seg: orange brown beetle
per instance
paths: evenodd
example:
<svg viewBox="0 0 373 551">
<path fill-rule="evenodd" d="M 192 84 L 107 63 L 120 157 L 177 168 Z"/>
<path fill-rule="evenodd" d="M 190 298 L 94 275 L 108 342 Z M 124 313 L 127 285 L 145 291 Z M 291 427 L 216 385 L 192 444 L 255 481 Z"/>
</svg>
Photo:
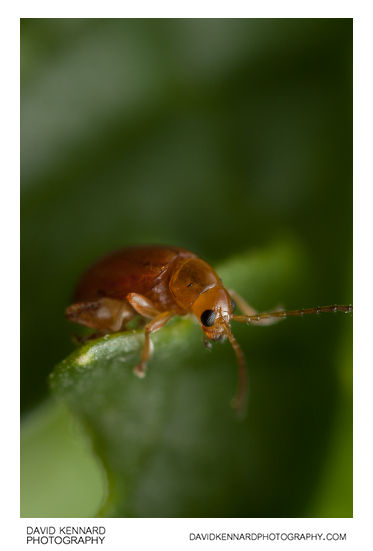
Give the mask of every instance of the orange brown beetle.
<svg viewBox="0 0 373 551">
<path fill-rule="evenodd" d="M 106 256 L 91 267 L 82 277 L 75 293 L 75 302 L 67 308 L 66 315 L 69 320 L 96 329 L 94 337 L 123 330 L 134 316 L 139 315 L 150 320 L 145 326 L 145 340 L 140 363 L 133 369 L 136 375 L 144 377 L 147 363 L 152 353 L 150 335 L 160 329 L 175 315 L 193 314 L 199 322 L 205 338 L 205 343 L 228 338 L 236 354 L 239 370 L 239 382 L 235 405 L 236 409 L 242 409 L 246 394 L 246 371 L 244 355 L 230 328 L 231 321 L 265 325 L 276 322 L 280 318 L 335 311 L 351 312 L 352 306 L 337 305 L 287 311 L 277 311 L 259 314 L 247 304 L 244 299 L 232 290 L 225 289 L 221 280 L 212 267 L 193 253 L 181 248 L 161 246 L 142 246 L 125 248 Z M 243 314 L 234 316 L 235 302 Z"/>
</svg>

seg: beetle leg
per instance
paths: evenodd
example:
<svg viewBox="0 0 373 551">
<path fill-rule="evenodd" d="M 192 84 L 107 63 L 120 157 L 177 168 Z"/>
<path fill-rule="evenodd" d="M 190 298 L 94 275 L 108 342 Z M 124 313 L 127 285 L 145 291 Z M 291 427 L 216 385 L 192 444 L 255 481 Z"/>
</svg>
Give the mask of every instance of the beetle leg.
<svg viewBox="0 0 373 551">
<path fill-rule="evenodd" d="M 135 312 L 128 302 L 104 297 L 97 300 L 76 303 L 69 306 L 66 311 L 66 317 L 73 322 L 99 330 L 99 332 L 118 332 L 128 321 L 134 317 Z"/>
<path fill-rule="evenodd" d="M 211 350 L 212 348 L 212 344 L 210 340 L 205 336 L 204 335 L 203 342 L 203 343 L 205 347 L 207 350 Z"/>
<path fill-rule="evenodd" d="M 140 363 L 134 367 L 134 372 L 138 377 L 143 378 L 145 375 L 146 365 L 152 353 L 152 344 L 150 338 L 150 334 L 154 333 L 163 327 L 174 315 L 174 313 L 169 312 L 165 312 L 159 313 L 145 326 L 145 340 Z"/>
<path fill-rule="evenodd" d="M 129 293 L 126 298 L 134 310 L 143 317 L 152 318 L 156 317 L 160 312 L 156 308 L 151 300 L 140 294 L 136 293 Z"/>
<path fill-rule="evenodd" d="M 244 315 L 249 316 L 253 316 L 257 314 L 257 311 L 248 304 L 243 297 L 242 297 L 232 289 L 227 289 L 231 297 L 235 302 Z M 266 326 L 271 325 L 278 322 L 281 318 L 267 318 L 259 321 L 253 321 L 252 324 L 255 325 L 259 325 Z"/>
</svg>

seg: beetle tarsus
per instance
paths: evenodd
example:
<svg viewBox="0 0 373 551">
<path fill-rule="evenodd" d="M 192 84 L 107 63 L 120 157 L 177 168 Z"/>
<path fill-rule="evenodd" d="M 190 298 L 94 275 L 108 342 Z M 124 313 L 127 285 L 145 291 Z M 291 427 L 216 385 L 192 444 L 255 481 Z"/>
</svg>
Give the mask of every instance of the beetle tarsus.
<svg viewBox="0 0 373 551">
<path fill-rule="evenodd" d="M 204 345 L 207 350 L 212 350 L 212 344 L 210 340 L 206 338 L 204 338 L 203 341 Z"/>
<path fill-rule="evenodd" d="M 141 379 L 142 379 L 145 377 L 146 373 L 146 364 L 142 363 L 140 363 L 133 368 L 133 373 L 138 377 Z"/>
</svg>

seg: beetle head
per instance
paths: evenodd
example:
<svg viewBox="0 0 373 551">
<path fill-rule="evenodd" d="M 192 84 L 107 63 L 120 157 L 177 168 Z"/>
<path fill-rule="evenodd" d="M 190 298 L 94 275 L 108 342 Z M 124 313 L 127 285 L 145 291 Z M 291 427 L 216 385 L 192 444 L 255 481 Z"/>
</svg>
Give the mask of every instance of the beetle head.
<svg viewBox="0 0 373 551">
<path fill-rule="evenodd" d="M 232 345 L 237 358 L 239 373 L 239 382 L 237 394 L 232 405 L 242 414 L 245 403 L 246 393 L 246 374 L 245 359 L 243 353 L 230 328 L 230 322 L 233 317 L 234 304 L 228 292 L 222 287 L 213 287 L 199 295 L 192 307 L 192 311 L 199 321 L 205 336 L 212 341 L 222 340 L 227 337 Z"/>
<path fill-rule="evenodd" d="M 233 315 L 232 301 L 227 291 L 222 287 L 212 287 L 198 296 L 192 307 L 193 312 L 199 321 L 202 330 L 207 338 L 214 341 L 219 340 L 228 335 L 227 328 Z"/>
</svg>

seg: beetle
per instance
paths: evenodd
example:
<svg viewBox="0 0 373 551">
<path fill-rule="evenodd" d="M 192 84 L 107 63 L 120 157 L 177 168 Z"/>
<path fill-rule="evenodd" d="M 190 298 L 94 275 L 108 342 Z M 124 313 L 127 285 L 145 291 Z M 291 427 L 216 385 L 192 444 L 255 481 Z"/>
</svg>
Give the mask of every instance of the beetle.
<svg viewBox="0 0 373 551">
<path fill-rule="evenodd" d="M 152 346 L 150 335 L 161 329 L 175 315 L 193 314 L 199 322 L 207 346 L 213 341 L 228 339 L 233 347 L 238 363 L 238 388 L 233 407 L 239 410 L 243 409 L 246 393 L 246 369 L 244 355 L 231 330 L 231 321 L 260 325 L 268 325 L 288 316 L 299 316 L 324 312 L 350 312 L 353 308 L 349 305 L 336 305 L 287 311 L 283 310 L 262 313 L 258 314 L 242 297 L 233 290 L 225 288 L 219 276 L 209 264 L 192 252 L 178 247 L 158 246 L 136 246 L 122 249 L 105 256 L 86 271 L 77 286 L 73 303 L 66 310 L 66 317 L 71 321 L 97 330 L 90 338 L 124 330 L 131 319 L 137 315 L 149 320 L 146 324 L 144 333 L 145 337 L 140 361 L 134 368 L 134 373 L 141 378 L 145 376 L 147 363 L 152 355 Z M 241 311 L 241 315 L 234 315 L 236 304 Z"/>
</svg>

